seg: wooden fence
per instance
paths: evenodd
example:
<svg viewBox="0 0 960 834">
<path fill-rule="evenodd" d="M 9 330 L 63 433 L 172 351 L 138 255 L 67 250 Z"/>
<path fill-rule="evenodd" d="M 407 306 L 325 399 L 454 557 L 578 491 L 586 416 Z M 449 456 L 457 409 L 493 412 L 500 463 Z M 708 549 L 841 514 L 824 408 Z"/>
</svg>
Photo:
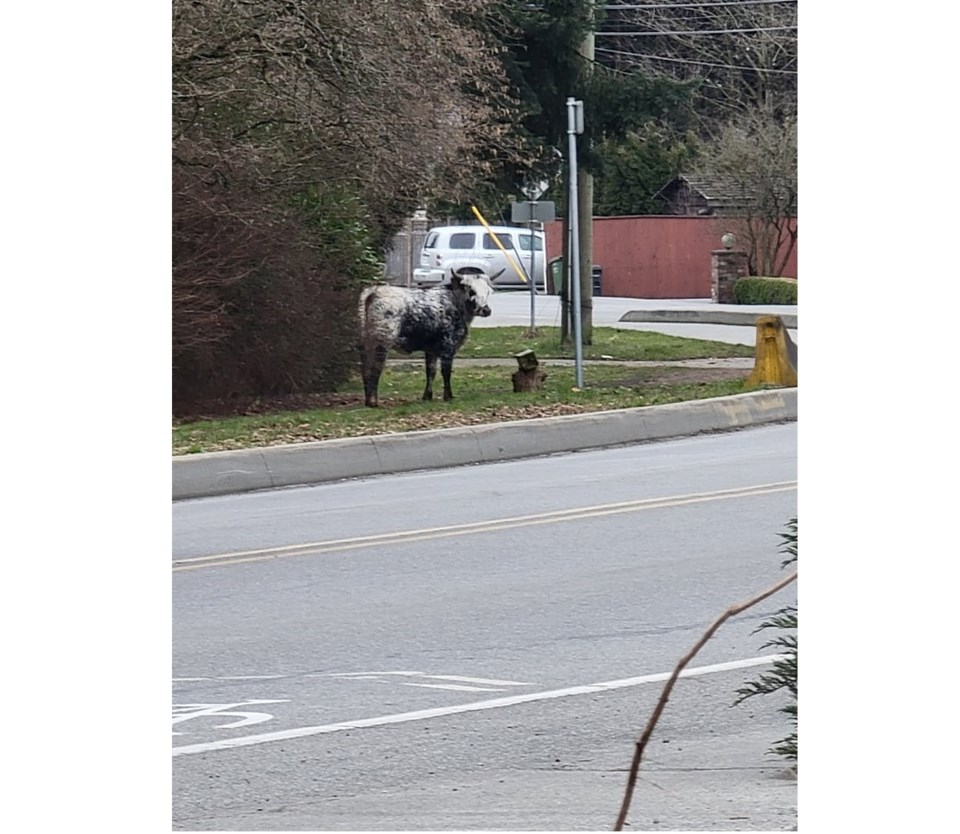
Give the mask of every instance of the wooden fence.
<svg viewBox="0 0 960 834">
<path fill-rule="evenodd" d="M 719 238 L 731 228 L 731 220 L 715 217 L 637 216 L 595 217 L 593 221 L 593 262 L 601 268 L 600 294 L 621 297 L 646 298 L 709 298 L 711 294 L 711 252 L 722 248 Z M 419 255 L 428 225 L 440 225 L 414 219 L 396 237 L 391 251 L 387 254 L 386 279 L 396 284 L 409 285 L 413 267 L 419 265 Z M 558 220 L 544 224 L 548 260 L 561 256 L 563 249 L 563 223 Z M 797 267 L 798 253 L 795 246 L 783 274 L 798 278 Z"/>
</svg>

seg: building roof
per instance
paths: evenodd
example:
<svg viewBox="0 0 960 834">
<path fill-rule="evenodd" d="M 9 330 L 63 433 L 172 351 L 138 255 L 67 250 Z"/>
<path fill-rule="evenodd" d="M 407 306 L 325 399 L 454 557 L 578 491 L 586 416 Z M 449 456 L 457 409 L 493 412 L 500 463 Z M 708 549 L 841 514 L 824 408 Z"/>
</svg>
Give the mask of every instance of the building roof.
<svg viewBox="0 0 960 834">
<path fill-rule="evenodd" d="M 764 212 L 778 206 L 786 215 L 795 216 L 797 209 L 796 183 L 785 177 L 778 177 L 776 183 L 767 181 L 755 187 L 739 178 L 731 176 L 678 175 L 655 194 L 665 200 L 669 213 L 677 215 L 748 215 L 749 210 L 763 207 Z"/>
<path fill-rule="evenodd" d="M 692 175 L 681 175 L 676 177 L 659 190 L 656 195 L 663 198 L 673 209 L 683 209 L 677 213 L 702 214 L 718 214 L 737 213 L 757 203 L 756 196 L 748 186 L 732 177 Z"/>
</svg>

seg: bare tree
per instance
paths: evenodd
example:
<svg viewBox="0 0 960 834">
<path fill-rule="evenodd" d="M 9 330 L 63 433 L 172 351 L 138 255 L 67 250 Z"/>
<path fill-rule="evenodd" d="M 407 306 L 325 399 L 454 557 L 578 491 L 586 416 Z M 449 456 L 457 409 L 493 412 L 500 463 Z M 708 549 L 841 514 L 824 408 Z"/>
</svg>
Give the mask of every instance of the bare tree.
<svg viewBox="0 0 960 834">
<path fill-rule="evenodd" d="M 667 2 L 626 2 L 607 6 L 607 16 L 597 38 L 597 57 L 621 70 L 654 78 L 668 78 L 688 83 L 694 92 L 690 122 L 671 125 L 678 134 L 693 126 L 689 147 L 699 156 L 697 162 L 684 161 L 685 172 L 706 176 L 744 207 L 741 217 L 724 217 L 724 231 L 733 230 L 749 253 L 752 274 L 780 275 L 797 242 L 797 1 L 793 0 L 671 0 Z"/>
<path fill-rule="evenodd" d="M 377 220 L 389 226 L 399 206 L 412 204 L 434 192 L 447 195 L 467 187 L 472 176 L 484 173 L 491 157 L 509 152 L 510 123 L 506 117 L 507 89 L 493 47 L 445 5 L 419 0 L 254 0 L 174 0 L 173 54 L 175 163 L 210 165 L 209 153 L 216 155 L 219 175 L 226 176 L 234 159 L 255 159 L 258 173 L 272 188 L 296 188 L 322 177 L 325 181 L 346 182 L 360 189 Z M 479 0 L 470 11 L 475 17 L 491 11 L 494 0 Z"/>
<path fill-rule="evenodd" d="M 353 315 L 355 286 L 377 276 L 376 255 L 408 212 L 433 195 L 460 196 L 497 161 L 519 154 L 509 117 L 508 87 L 484 18 L 496 14 L 497 0 L 476 0 L 467 10 L 425 0 L 173 0 L 173 324 L 175 379 L 190 367 L 193 383 L 201 383 L 206 366 L 220 365 L 212 380 L 228 378 L 221 366 L 231 361 L 230 351 L 215 349 L 244 327 L 243 349 L 260 344 L 260 356 L 244 358 L 244 369 L 258 378 L 235 383 L 292 389 L 304 383 L 278 357 L 309 369 L 309 379 L 337 380 L 344 372 L 323 375 L 321 365 L 336 353 L 326 348 L 311 361 L 288 334 L 314 332 L 343 335 Z M 276 313 L 269 323 L 259 317 L 265 309 Z"/>
<path fill-rule="evenodd" d="M 637 70 L 650 77 L 668 77 L 696 84 L 697 112 L 702 132 L 710 133 L 732 118 L 758 109 L 780 116 L 796 113 L 797 86 L 797 1 L 793 0 L 681 0 L 674 2 L 611 4 L 597 47 L 598 55 L 622 69 Z"/>
<path fill-rule="evenodd" d="M 757 110 L 724 127 L 717 139 L 704 146 L 694 168 L 701 173 L 725 180 L 728 188 L 738 197 L 742 207 L 740 216 L 723 218 L 724 231 L 733 230 L 749 255 L 751 274 L 780 277 L 797 242 L 798 183 L 797 176 L 797 142 L 796 121 L 791 118 L 780 120 L 765 111 Z"/>
</svg>

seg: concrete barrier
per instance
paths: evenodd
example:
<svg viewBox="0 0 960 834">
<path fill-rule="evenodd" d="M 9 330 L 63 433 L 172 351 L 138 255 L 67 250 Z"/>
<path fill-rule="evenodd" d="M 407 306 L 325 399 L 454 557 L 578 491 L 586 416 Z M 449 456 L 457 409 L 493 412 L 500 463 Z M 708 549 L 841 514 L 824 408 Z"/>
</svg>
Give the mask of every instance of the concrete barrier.
<svg viewBox="0 0 960 834">
<path fill-rule="evenodd" d="M 782 388 L 674 404 L 398 434 L 284 445 L 232 452 L 217 452 L 174 457 L 172 467 L 173 500 L 214 496 L 291 486 L 309 485 L 366 476 L 513 459 L 671 438 L 797 419 L 797 388 Z"/>
<path fill-rule="evenodd" d="M 797 360 L 798 354 L 796 345 L 792 340 L 780 316 L 774 315 L 765 315 L 757 318 L 755 352 L 755 367 L 746 380 L 745 387 L 749 389 L 763 385 L 796 387 L 798 383 Z"/>
</svg>

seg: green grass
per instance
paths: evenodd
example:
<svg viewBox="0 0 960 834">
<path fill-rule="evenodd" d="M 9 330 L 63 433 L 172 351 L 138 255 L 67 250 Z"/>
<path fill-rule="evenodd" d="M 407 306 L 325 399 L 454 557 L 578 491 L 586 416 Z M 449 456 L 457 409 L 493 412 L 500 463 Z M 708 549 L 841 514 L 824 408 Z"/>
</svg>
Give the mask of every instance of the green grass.
<svg viewBox="0 0 960 834">
<path fill-rule="evenodd" d="M 559 328 L 539 328 L 535 338 L 527 338 L 523 327 L 473 328 L 455 363 L 452 381 L 455 399 L 443 403 L 440 373 L 435 382 L 435 401 L 421 401 L 424 382 L 422 354 L 403 357 L 410 362 L 388 364 L 380 381 L 380 409 L 364 407 L 359 373 L 336 394 L 310 394 L 258 401 L 244 401 L 238 408 L 243 415 L 176 421 L 173 427 L 173 451 L 175 455 L 429 429 L 653 405 L 741 393 L 749 371 L 714 371 L 662 366 L 633 367 L 614 363 L 585 365 L 583 389 L 575 388 L 575 369 L 570 365 L 551 364 L 550 359 L 572 359 L 572 350 L 559 344 Z M 676 337 L 652 332 L 594 328 L 594 344 L 584 347 L 584 360 L 607 358 L 624 361 L 665 361 L 703 358 L 754 357 L 753 347 Z M 547 376 L 542 390 L 531 393 L 513 393 L 511 375 L 517 368 L 511 356 L 529 348 L 535 351 Z M 485 366 L 464 362 L 459 359 L 508 359 L 507 364 Z"/>
<path fill-rule="evenodd" d="M 617 360 L 674 360 L 704 358 L 754 357 L 754 348 L 750 346 L 695 339 L 690 339 L 646 331 L 625 330 L 607 327 L 593 328 L 593 344 L 583 346 L 583 359 L 599 359 L 605 355 Z M 538 327 L 536 337 L 526 337 L 527 327 L 503 327 L 489 328 L 476 326 L 471 329 L 469 337 L 458 355 L 464 358 L 505 358 L 526 349 L 533 349 L 540 359 L 574 358 L 573 345 L 565 346 L 560 345 L 560 329 L 556 327 Z"/>
</svg>

